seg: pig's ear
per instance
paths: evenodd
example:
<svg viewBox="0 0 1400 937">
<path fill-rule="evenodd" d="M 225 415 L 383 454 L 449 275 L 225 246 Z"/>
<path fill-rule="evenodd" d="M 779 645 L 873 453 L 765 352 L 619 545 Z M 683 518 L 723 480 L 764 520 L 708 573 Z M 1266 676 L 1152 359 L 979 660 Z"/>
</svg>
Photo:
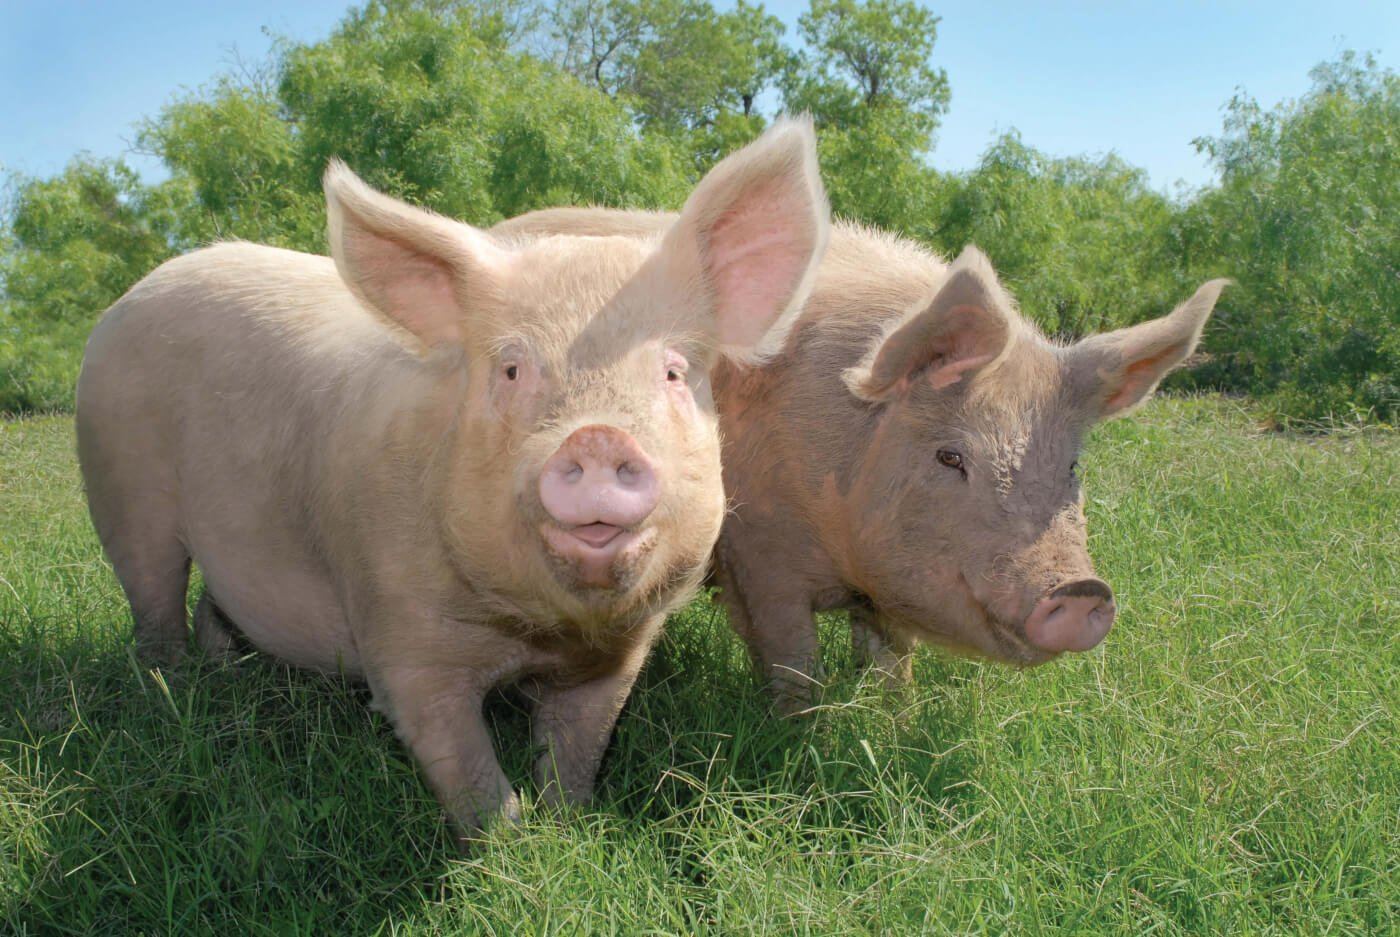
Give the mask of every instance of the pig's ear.
<svg viewBox="0 0 1400 937">
<path fill-rule="evenodd" d="M 829 210 L 819 176 L 811 121 L 804 119 L 782 119 L 755 142 L 722 160 L 704 177 L 665 236 L 660 250 L 668 263 L 673 288 L 701 298 L 722 354 L 744 363 L 759 363 L 779 351 L 811 288 L 828 236 Z"/>
<path fill-rule="evenodd" d="M 925 381 L 935 388 L 952 387 L 1001 357 L 1009 345 L 1015 323 L 1012 302 L 1000 286 L 986 256 L 970 245 L 950 266 L 945 279 L 924 309 L 896 324 L 858 366 L 847 369 L 843 376 L 849 389 L 859 398 L 872 402 L 883 401 L 908 389 L 916 381 Z"/>
<path fill-rule="evenodd" d="M 467 337 L 466 301 L 476 305 L 495 293 L 511 254 L 493 243 L 485 233 L 373 191 L 340 161 L 331 161 L 323 180 L 328 212 L 328 236 L 337 271 L 356 297 L 368 308 L 430 347 L 447 343 L 463 343 Z"/>
<path fill-rule="evenodd" d="M 1083 340 L 1069 349 L 1071 366 L 1079 384 L 1084 387 L 1091 418 L 1099 420 L 1119 415 L 1146 400 L 1166 374 L 1181 363 L 1193 352 L 1221 291 L 1231 281 L 1217 278 L 1201 286 L 1193 296 L 1167 316 Z"/>
</svg>

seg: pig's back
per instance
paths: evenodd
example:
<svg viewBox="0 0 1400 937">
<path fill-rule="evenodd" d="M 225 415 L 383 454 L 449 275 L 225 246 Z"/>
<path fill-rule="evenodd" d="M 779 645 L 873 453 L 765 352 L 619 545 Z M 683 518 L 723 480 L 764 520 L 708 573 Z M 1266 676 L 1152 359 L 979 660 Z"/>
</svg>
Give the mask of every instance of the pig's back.
<svg viewBox="0 0 1400 937">
<path fill-rule="evenodd" d="M 294 392 L 308 379 L 331 378 L 352 363 L 392 350 L 384 329 L 352 297 L 329 258 L 235 241 L 199 250 L 168 261 L 134 286 L 104 314 L 88 340 L 82 382 L 104 381 L 104 389 L 135 396 L 151 385 L 219 383 L 218 392 L 243 391 L 255 386 Z M 148 365 L 161 373 L 108 373 L 108 366 Z M 295 364 L 294 377 L 283 369 Z"/>
</svg>

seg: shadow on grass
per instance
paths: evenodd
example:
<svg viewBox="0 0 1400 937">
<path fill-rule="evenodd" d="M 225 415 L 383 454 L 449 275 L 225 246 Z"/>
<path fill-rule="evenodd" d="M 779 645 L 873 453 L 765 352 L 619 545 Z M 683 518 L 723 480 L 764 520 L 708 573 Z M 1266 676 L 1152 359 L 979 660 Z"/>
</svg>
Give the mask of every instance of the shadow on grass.
<svg viewBox="0 0 1400 937">
<path fill-rule="evenodd" d="M 436 804 L 385 721 L 367 709 L 368 691 L 352 682 L 301 672 L 256 655 L 233 667 L 191 663 L 171 673 L 147 671 L 106 627 L 76 630 L 105 638 L 67 638 L 30 625 L 0 629 L 8 700 L 1 710 L 0 836 L 10 847 L 0 863 L 2 919 L 14 933 L 373 932 L 386 922 L 407 919 L 439 898 L 440 881 L 456 859 Z M 751 828 L 758 842 L 771 835 L 823 841 L 835 830 L 877 838 L 893 821 L 892 802 L 947 810 L 969 794 L 968 722 L 954 698 L 937 686 L 912 702 L 888 700 L 853 676 L 829 688 L 827 703 L 806 719 L 777 720 L 721 614 L 702 600 L 674 621 L 622 715 L 590 812 L 663 841 L 671 875 L 701 886 L 708 875 L 698 853 L 706 829 Z M 530 800 L 528 715 L 515 697 L 501 693 L 487 705 L 504 767 Z"/>
<path fill-rule="evenodd" d="M 0 838 L 8 843 L 0 930 L 12 933 L 195 933 L 324 932 L 333 926 L 368 933 L 400 909 L 421 904 L 433 877 L 452 855 L 435 806 L 383 721 L 367 711 L 362 689 L 260 660 L 233 667 L 194 665 L 168 674 L 143 670 L 126 649 L 103 643 L 14 634 L 4 656 L 9 698 L 0 710 L 0 750 L 5 768 Z"/>
</svg>

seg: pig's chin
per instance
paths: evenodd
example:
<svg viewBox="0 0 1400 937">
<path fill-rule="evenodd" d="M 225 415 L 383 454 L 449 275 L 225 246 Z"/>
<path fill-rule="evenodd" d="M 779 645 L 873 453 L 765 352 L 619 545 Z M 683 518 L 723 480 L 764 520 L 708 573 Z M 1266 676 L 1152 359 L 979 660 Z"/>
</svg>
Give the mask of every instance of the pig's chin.
<svg viewBox="0 0 1400 937">
<path fill-rule="evenodd" d="M 902 623 L 908 631 L 929 643 L 936 644 L 963 656 L 984 658 L 1019 667 L 1032 667 L 1054 660 L 1060 654 L 1033 647 L 1023 636 L 1020 628 L 997 615 L 976 597 L 963 575 L 959 573 L 943 587 L 937 607 L 913 620 L 906 620 Z"/>
<path fill-rule="evenodd" d="M 590 605 L 607 604 L 622 598 L 641 581 L 658 541 L 658 531 L 654 528 L 631 530 L 600 523 L 565 528 L 546 522 L 539 527 L 551 571 L 559 584 L 576 597 Z"/>
</svg>

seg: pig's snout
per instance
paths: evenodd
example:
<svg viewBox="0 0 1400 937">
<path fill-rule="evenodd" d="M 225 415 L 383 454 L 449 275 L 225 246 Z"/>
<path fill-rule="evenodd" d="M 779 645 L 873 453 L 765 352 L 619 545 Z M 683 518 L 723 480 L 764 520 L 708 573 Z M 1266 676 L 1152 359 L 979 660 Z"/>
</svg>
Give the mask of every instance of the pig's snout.
<svg viewBox="0 0 1400 937">
<path fill-rule="evenodd" d="M 1057 653 L 1067 651 L 1086 651 L 1100 643 L 1110 630 L 1116 613 L 1112 589 L 1104 582 L 1096 578 L 1086 578 L 1061 584 L 1039 601 L 1026 621 L 1024 630 L 1029 643 L 1041 650 Z"/>
<path fill-rule="evenodd" d="M 576 536 L 595 547 L 602 547 L 620 528 L 634 528 L 649 516 L 659 501 L 660 487 L 655 467 L 638 443 L 627 432 L 612 426 L 596 424 L 583 427 L 570 434 L 544 465 L 539 482 L 539 493 L 543 507 L 560 527 L 572 529 Z"/>
</svg>

